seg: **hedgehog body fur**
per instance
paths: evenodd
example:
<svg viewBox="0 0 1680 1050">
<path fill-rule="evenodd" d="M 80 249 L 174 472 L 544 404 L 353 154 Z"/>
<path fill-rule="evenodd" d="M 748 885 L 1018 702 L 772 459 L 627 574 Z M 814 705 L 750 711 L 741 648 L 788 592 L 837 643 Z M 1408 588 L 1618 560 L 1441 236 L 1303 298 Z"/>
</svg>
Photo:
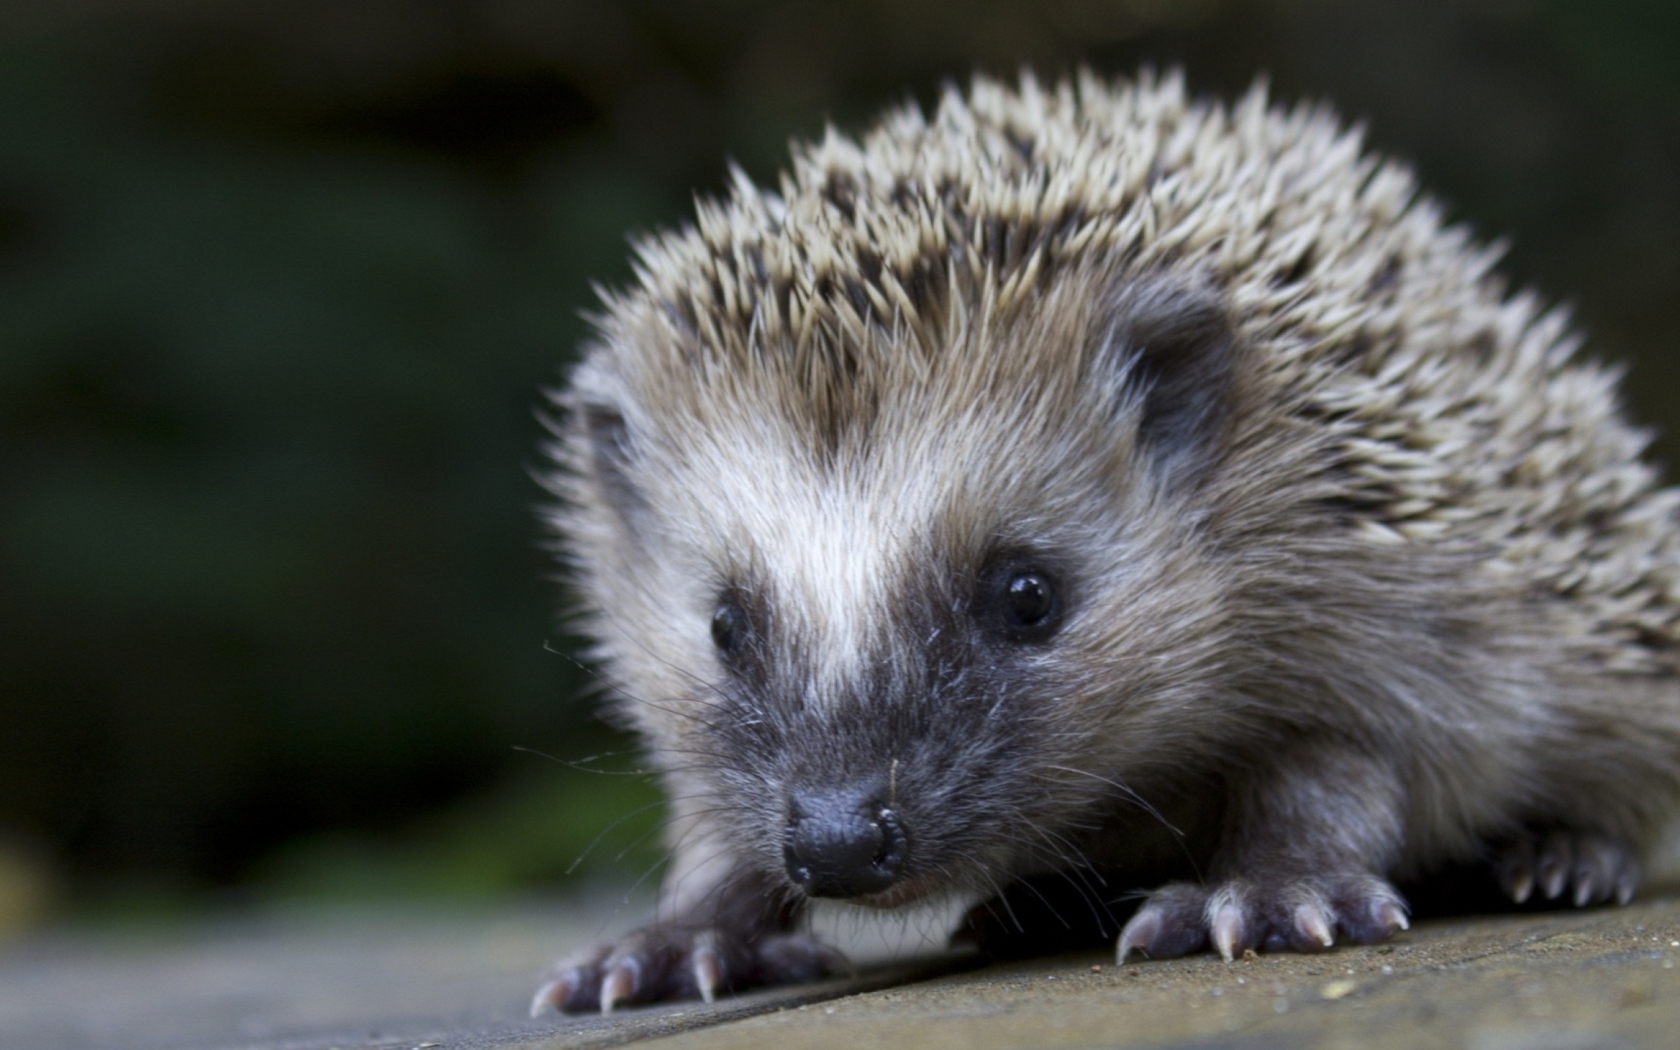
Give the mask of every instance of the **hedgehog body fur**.
<svg viewBox="0 0 1680 1050">
<path fill-rule="evenodd" d="M 1649 438 L 1622 418 L 1613 370 L 1583 360 L 1565 313 L 1503 286 L 1488 249 L 1323 108 L 1274 106 L 1259 86 L 1231 107 L 1191 97 L 1177 74 L 1132 81 L 976 82 L 925 114 L 906 105 L 856 141 L 830 129 L 770 192 L 738 175 L 726 200 L 701 202 L 695 224 L 640 241 L 632 287 L 605 294 L 595 337 L 558 400 L 554 515 L 598 658 L 661 769 L 672 800 L 672 861 L 655 924 L 559 965 L 536 1002 L 575 1009 L 815 976 L 836 962 L 796 926 L 809 895 L 891 906 L 932 893 L 1000 894 L 1006 908 L 975 912 L 970 933 L 1004 951 L 1036 932 L 997 917 L 1061 893 L 1101 937 L 1117 935 L 1127 893 L 1157 888 L 1120 934 L 1121 958 L 1381 940 L 1407 924 L 1395 883 L 1488 861 L 1508 893 L 1598 901 L 1632 894 L 1639 855 L 1680 794 L 1680 500 L 1640 458 Z"/>
</svg>

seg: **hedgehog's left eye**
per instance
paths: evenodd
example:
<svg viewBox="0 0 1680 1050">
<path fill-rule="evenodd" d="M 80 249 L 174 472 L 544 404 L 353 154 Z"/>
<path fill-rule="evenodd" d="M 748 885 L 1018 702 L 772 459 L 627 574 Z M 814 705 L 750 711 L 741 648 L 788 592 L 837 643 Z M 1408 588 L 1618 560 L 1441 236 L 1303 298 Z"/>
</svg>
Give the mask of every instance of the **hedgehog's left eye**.
<svg viewBox="0 0 1680 1050">
<path fill-rule="evenodd" d="M 1013 568 L 992 574 L 985 605 L 991 610 L 987 617 L 998 631 L 1013 642 L 1037 642 L 1048 638 L 1058 628 L 1061 615 L 1061 601 L 1055 584 L 1049 573 L 1036 569 Z"/>
<path fill-rule="evenodd" d="M 1038 627 L 1050 614 L 1054 604 L 1054 595 L 1049 581 L 1041 574 L 1034 572 L 1027 572 L 1011 576 L 1005 587 L 1005 603 L 1014 626 L 1024 628 Z"/>
</svg>

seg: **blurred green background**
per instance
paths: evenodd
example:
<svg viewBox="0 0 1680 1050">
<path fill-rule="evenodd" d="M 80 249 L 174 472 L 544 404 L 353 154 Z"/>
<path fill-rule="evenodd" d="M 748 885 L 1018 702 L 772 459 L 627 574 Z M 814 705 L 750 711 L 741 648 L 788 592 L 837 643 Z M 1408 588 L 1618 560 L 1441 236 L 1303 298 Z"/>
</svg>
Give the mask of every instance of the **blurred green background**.
<svg viewBox="0 0 1680 1050">
<path fill-rule="evenodd" d="M 875 111 L 971 74 L 1184 64 L 1195 89 L 1231 96 L 1265 71 L 1279 96 L 1324 98 L 1368 124 L 1373 145 L 1413 159 L 1456 216 L 1511 242 L 1508 273 L 1576 306 L 1596 354 L 1629 362 L 1634 414 L 1668 429 L 1657 455 L 1680 452 L 1680 3 L 1537 0 L 1079 0 L 849 3 L 509 0 L 41 0 L 0 6 L 0 928 L 42 914 L 309 896 L 485 896 L 636 879 L 655 861 L 656 797 L 624 740 L 596 723 L 534 520 L 538 390 L 555 382 L 581 334 L 592 283 L 626 279 L 626 233 L 684 219 L 694 193 L 716 192 L 732 157 L 760 180 L 774 176 L 789 137 L 818 135 L 825 119 L 855 129 Z"/>
</svg>

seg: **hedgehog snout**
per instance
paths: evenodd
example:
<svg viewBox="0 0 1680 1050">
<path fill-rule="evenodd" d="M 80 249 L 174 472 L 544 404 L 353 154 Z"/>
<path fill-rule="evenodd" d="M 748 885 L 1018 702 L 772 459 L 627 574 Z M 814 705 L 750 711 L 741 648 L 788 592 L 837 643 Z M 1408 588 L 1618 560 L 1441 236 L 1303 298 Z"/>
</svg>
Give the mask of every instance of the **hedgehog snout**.
<svg viewBox="0 0 1680 1050">
<path fill-rule="evenodd" d="M 788 877 L 811 897 L 852 898 L 882 892 L 896 883 L 904 871 L 908 842 L 905 826 L 898 812 L 886 804 L 879 790 L 853 787 L 840 789 L 797 791 L 789 795 L 783 855 Z"/>
</svg>

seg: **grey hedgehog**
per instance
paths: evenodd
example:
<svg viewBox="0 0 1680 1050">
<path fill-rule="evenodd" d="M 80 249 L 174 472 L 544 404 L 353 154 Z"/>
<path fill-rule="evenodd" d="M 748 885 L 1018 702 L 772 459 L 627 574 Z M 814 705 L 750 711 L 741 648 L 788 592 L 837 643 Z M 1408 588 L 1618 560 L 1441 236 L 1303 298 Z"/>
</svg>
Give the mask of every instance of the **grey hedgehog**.
<svg viewBox="0 0 1680 1050">
<path fill-rule="evenodd" d="M 1105 939 L 1125 958 L 1325 948 L 1382 941 L 1408 926 L 1407 888 L 1474 867 L 1515 901 L 1626 902 L 1638 887 L 1640 858 L 1680 792 L 1680 500 L 1640 458 L 1649 438 L 1622 417 L 1613 370 L 1582 360 L 1566 316 L 1492 274 L 1497 254 L 1445 220 L 1405 168 L 1362 151 L 1360 136 L 1320 108 L 1273 106 L 1259 87 L 1232 107 L 1188 96 L 1179 76 L 974 84 L 945 94 L 931 115 L 906 105 L 856 140 L 834 132 L 799 148 L 775 192 L 737 176 L 726 200 L 700 202 L 695 224 L 641 241 L 632 286 L 605 294 L 594 335 L 558 401 L 552 515 L 617 712 L 640 732 L 669 792 L 671 861 L 654 923 L 557 965 L 535 1005 L 583 1010 L 818 977 L 842 962 L 800 924 L 811 897 L 890 908 L 935 895 L 970 894 L 966 934 L 997 954 Z"/>
</svg>

